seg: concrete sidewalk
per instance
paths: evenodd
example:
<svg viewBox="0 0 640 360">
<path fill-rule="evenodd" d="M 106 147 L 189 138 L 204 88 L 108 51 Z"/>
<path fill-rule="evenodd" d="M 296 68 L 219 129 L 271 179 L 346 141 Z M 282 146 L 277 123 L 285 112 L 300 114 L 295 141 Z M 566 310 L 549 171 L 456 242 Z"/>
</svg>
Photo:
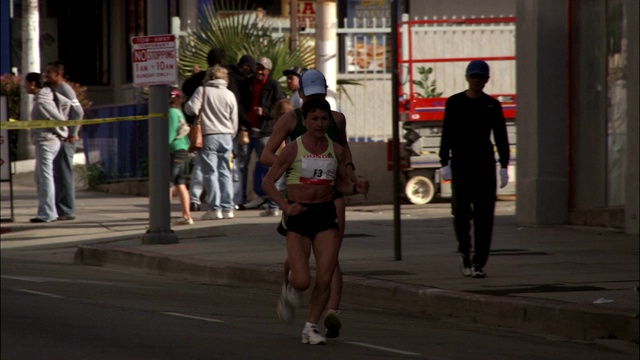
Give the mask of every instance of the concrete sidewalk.
<svg viewBox="0 0 640 360">
<path fill-rule="evenodd" d="M 564 227 L 518 227 L 515 223 L 515 202 L 501 200 L 497 205 L 494 238 L 486 279 L 464 278 L 460 272 L 448 202 L 435 203 L 424 206 L 404 205 L 401 210 L 402 238 L 401 261 L 394 261 L 393 214 L 392 205 L 347 207 L 348 224 L 340 258 L 345 276 L 343 302 L 423 315 L 449 316 L 531 332 L 555 334 L 575 339 L 614 338 L 638 342 L 639 237 L 603 229 Z M 236 219 L 197 221 L 202 212 L 194 213 L 195 225 L 174 227 L 181 241 L 170 245 L 142 245 L 141 240 L 148 224 L 148 198 L 78 191 L 78 215 L 76 221 L 61 221 L 45 224 L 31 224 L 27 220 L 35 215 L 37 203 L 33 181 L 28 173 L 14 177 L 14 223 L 2 223 L 2 253 L 34 249 L 76 246 L 76 264 L 130 268 L 168 276 L 211 283 L 256 286 L 278 291 L 282 278 L 282 265 L 285 255 L 284 240 L 275 231 L 278 218 L 261 218 L 256 210 L 236 212 Z M 8 183 L 2 183 L 2 218 L 8 215 Z M 176 199 L 172 205 L 172 216 L 179 217 L 179 205 Z"/>
</svg>

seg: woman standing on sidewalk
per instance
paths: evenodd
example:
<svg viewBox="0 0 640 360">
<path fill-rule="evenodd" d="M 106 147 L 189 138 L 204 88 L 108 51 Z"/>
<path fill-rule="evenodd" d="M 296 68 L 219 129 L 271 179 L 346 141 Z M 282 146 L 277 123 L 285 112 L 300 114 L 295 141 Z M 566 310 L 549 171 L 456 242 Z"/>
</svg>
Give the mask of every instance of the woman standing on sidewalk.
<svg viewBox="0 0 640 360">
<path fill-rule="evenodd" d="M 53 161 L 61 147 L 61 141 L 69 135 L 66 127 L 52 127 L 50 128 L 38 128 L 30 130 L 30 138 L 35 147 L 35 164 L 34 179 L 37 186 L 38 202 L 38 212 L 35 218 L 29 220 L 33 223 L 54 222 L 58 216 L 55 203 L 55 188 L 53 174 Z M 70 109 L 71 102 L 63 96 L 56 94 L 43 83 L 43 79 L 41 73 L 29 73 L 25 78 L 24 86 L 27 93 L 34 96 L 33 108 L 31 114 L 31 120 L 66 120 L 60 109 Z"/>
<path fill-rule="evenodd" d="M 185 113 L 196 116 L 202 107 L 201 123 L 204 142 L 204 146 L 200 151 L 204 184 L 207 195 L 208 211 L 202 216 L 201 220 L 229 219 L 234 217 L 233 184 L 231 173 L 231 156 L 233 149 L 233 138 L 237 133 L 239 122 L 237 101 L 235 95 L 227 88 L 228 82 L 228 71 L 224 66 L 216 65 L 207 70 L 204 85 L 197 88 L 193 95 L 185 105 Z"/>
<path fill-rule="evenodd" d="M 283 209 L 284 215 L 278 231 L 286 235 L 288 259 L 290 270 L 283 286 L 285 290 L 278 302 L 278 314 L 283 321 L 288 322 L 292 320 L 294 307 L 299 305 L 300 294 L 310 286 L 309 256 L 312 248 L 316 262 L 316 283 L 311 295 L 309 315 L 302 332 L 302 342 L 310 344 L 326 344 L 326 339 L 320 334 L 317 324 L 329 300 L 331 280 L 337 263 L 340 246 L 340 236 L 334 197 L 334 184 L 343 194 L 351 195 L 368 192 L 369 184 L 367 180 L 361 179 L 355 185 L 347 175 L 345 167 L 345 149 L 340 145 L 330 140 L 326 135 L 329 124 L 330 104 L 324 99 L 312 98 L 305 101 L 302 107 L 302 113 L 307 131 L 293 142 L 284 147 L 262 182 L 263 188 L 269 197 Z M 286 172 L 288 173 L 287 180 L 288 201 L 277 189 L 275 183 Z"/>
<path fill-rule="evenodd" d="M 173 225 L 189 225 L 194 224 L 190 213 L 189 202 L 189 193 L 186 184 L 186 177 L 189 158 L 188 150 L 191 142 L 184 132 L 181 133 L 181 129 L 188 128 L 184 114 L 181 109 L 183 99 L 179 89 L 171 90 L 169 104 L 169 143 L 171 163 L 171 192 L 175 187 L 180 201 L 182 212 L 181 218 L 175 221 Z"/>
</svg>

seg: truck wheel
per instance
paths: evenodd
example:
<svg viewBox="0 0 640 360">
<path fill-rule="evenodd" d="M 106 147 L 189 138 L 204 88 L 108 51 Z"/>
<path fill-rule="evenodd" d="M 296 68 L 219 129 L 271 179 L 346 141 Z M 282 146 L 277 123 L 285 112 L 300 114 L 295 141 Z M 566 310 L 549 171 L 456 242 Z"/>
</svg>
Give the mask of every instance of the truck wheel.
<svg viewBox="0 0 640 360">
<path fill-rule="evenodd" d="M 435 187 L 433 182 L 430 178 L 423 176 L 414 176 L 407 181 L 405 188 L 405 193 L 409 201 L 414 204 L 421 205 L 426 204 L 433 200 L 435 193 Z"/>
</svg>

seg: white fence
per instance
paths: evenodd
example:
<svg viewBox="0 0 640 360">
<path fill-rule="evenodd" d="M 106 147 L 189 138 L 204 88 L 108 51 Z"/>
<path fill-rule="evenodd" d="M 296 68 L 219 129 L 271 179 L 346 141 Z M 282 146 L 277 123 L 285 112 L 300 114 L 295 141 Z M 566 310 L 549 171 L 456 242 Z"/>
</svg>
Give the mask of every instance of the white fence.
<svg viewBox="0 0 640 360">
<path fill-rule="evenodd" d="M 515 56 L 515 24 L 506 22 L 462 25 L 457 23 L 454 16 L 448 23 L 411 25 L 413 59 L 434 59 L 486 58 Z M 468 60 L 449 62 L 438 62 L 419 64 L 414 64 L 413 68 L 414 80 L 417 75 L 417 66 L 431 67 L 433 71 L 429 80 L 435 79 L 438 91 L 443 92 L 443 97 L 448 97 L 467 88 L 464 73 Z M 489 62 L 492 76 L 484 91 L 491 94 L 514 94 L 516 90 L 515 60 L 496 60 Z M 403 59 L 408 59 L 408 34 L 405 25 L 403 35 Z M 409 81 L 404 77 L 403 82 Z M 403 73 L 408 73 L 404 68 Z"/>
<path fill-rule="evenodd" d="M 340 47 L 336 51 L 340 60 L 338 80 L 354 80 L 360 85 L 343 85 L 338 100 L 338 108 L 347 116 L 347 132 L 351 141 L 357 142 L 386 141 L 392 135 L 392 117 L 391 58 L 390 25 L 383 19 L 344 19 L 345 27 L 337 29 Z M 515 23 L 504 23 L 464 24 L 455 21 L 446 23 L 411 25 L 412 59 L 479 58 L 515 55 Z M 418 66 L 431 67 L 433 71 L 428 82 L 436 80 L 436 90 L 446 97 L 465 89 L 467 85 L 464 76 L 466 61 L 430 62 L 412 65 L 414 80 L 418 79 Z M 488 61 L 491 67 L 492 77 L 484 91 L 491 94 L 514 94 L 516 88 L 515 61 L 511 60 Z M 289 20 L 276 18 L 263 19 L 271 23 L 274 37 L 289 33 Z M 401 59 L 409 59 L 409 33 L 405 25 L 402 38 L 403 53 Z M 408 65 L 403 65 L 401 81 L 404 93 L 409 93 Z M 300 35 L 314 38 L 316 30 L 307 25 Z M 409 20 L 405 13 L 403 21 Z M 420 90 L 414 86 L 414 93 Z M 180 28 L 174 24 L 175 30 Z"/>
<path fill-rule="evenodd" d="M 336 50 L 340 60 L 338 80 L 356 80 L 360 85 L 343 85 L 345 91 L 339 94 L 338 107 L 347 116 L 347 133 L 351 142 L 368 142 L 385 141 L 392 137 L 392 89 L 390 69 L 391 65 L 390 26 L 384 20 L 368 19 L 344 19 L 346 26 L 337 30 L 341 46 Z M 515 56 L 515 23 L 488 23 L 468 25 L 453 21 L 447 23 L 412 25 L 411 30 L 413 59 L 480 58 L 507 56 Z M 413 65 L 414 80 L 418 79 L 417 66 L 432 67 L 433 71 L 428 81 L 436 80 L 436 89 L 446 97 L 464 90 L 467 86 L 464 76 L 467 60 L 450 62 L 431 62 Z M 491 67 L 492 76 L 485 90 L 489 94 L 514 94 L 516 87 L 515 60 L 487 61 Z M 288 32 L 288 19 L 273 23 L 275 36 Z M 403 33 L 403 50 L 402 59 L 408 59 L 408 32 L 405 25 Z M 314 37 L 314 29 L 308 27 L 299 35 Z M 408 92 L 408 77 L 403 75 L 404 92 Z M 407 75 L 406 66 L 401 73 Z M 408 20 L 408 16 L 404 15 L 403 20 Z M 414 92 L 419 90 L 414 86 Z"/>
</svg>

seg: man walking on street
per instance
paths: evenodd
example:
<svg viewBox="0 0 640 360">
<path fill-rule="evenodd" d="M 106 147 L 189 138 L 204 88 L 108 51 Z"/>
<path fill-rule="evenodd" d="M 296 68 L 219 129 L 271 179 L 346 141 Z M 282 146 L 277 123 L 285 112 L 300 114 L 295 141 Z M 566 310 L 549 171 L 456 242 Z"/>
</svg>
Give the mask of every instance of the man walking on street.
<svg viewBox="0 0 640 360">
<path fill-rule="evenodd" d="M 76 216 L 75 199 L 75 185 L 73 169 L 73 161 L 76 150 L 80 126 L 70 126 L 67 138 L 62 140 L 62 147 L 54 159 L 53 164 L 55 188 L 56 207 L 58 215 L 58 220 L 74 220 Z M 68 120 L 82 120 L 84 115 L 84 111 L 73 88 L 66 81 L 64 64 L 58 60 L 49 63 L 46 71 L 47 79 L 54 91 L 59 94 L 69 99 L 71 103 Z"/>
<path fill-rule="evenodd" d="M 463 275 L 478 278 L 487 277 L 483 267 L 487 264 L 491 244 L 496 196 L 496 164 L 494 148 L 490 138 L 492 132 L 499 156 L 500 168 L 500 188 L 506 187 L 508 180 L 507 168 L 510 156 L 506 125 L 500 102 L 482 91 L 489 80 L 489 65 L 480 59 L 469 62 L 466 71 L 466 79 L 468 83 L 468 89 L 452 96 L 446 102 L 443 130 L 439 154 L 441 161 L 441 175 L 444 180 L 452 180 L 452 213 L 454 217 L 454 227 L 458 245 L 458 251 L 461 255 Z M 475 243 L 473 257 L 471 257 L 471 219 L 473 222 Z"/>
</svg>

